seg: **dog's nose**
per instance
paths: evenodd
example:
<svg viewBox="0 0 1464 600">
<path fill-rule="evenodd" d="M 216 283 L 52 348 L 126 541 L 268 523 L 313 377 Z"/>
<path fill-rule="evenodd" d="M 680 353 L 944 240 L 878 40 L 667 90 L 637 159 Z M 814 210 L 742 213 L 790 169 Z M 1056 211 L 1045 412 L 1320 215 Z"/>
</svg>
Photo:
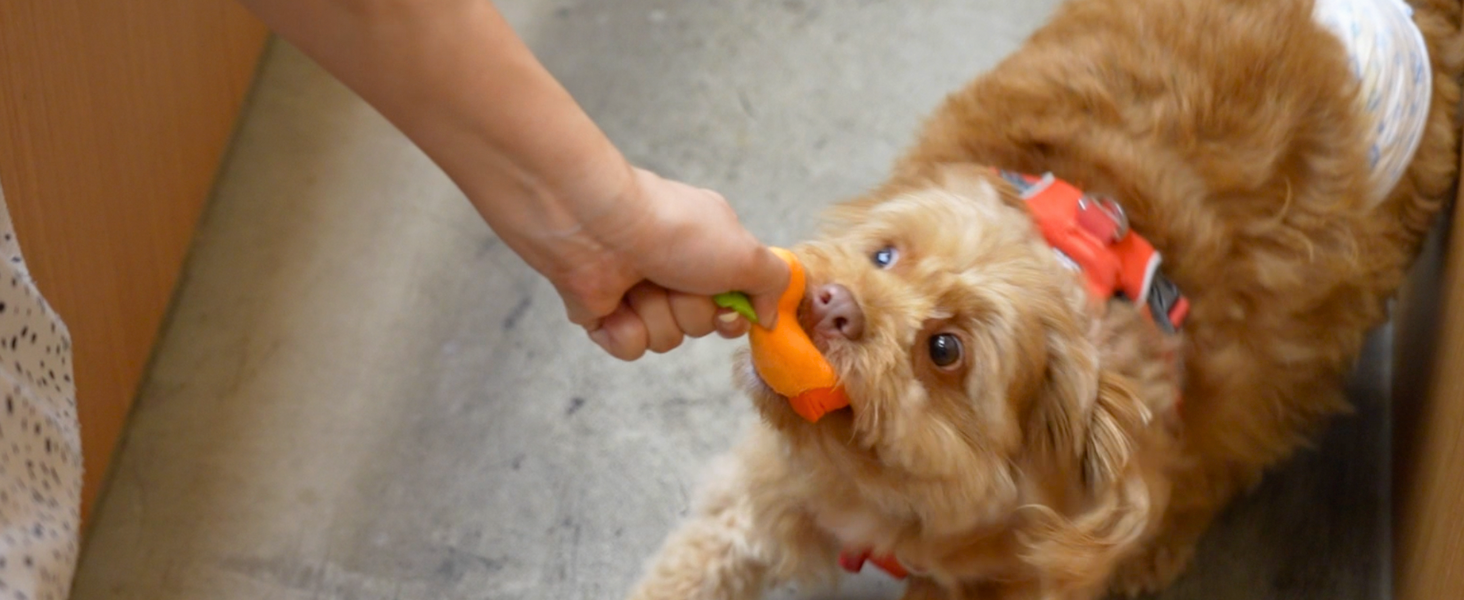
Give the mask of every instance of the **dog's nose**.
<svg viewBox="0 0 1464 600">
<path fill-rule="evenodd" d="M 851 292 L 844 285 L 830 284 L 819 287 L 814 293 L 811 305 L 811 312 L 814 332 L 827 338 L 840 337 L 855 341 L 863 334 L 864 318 L 861 308 Z"/>
</svg>

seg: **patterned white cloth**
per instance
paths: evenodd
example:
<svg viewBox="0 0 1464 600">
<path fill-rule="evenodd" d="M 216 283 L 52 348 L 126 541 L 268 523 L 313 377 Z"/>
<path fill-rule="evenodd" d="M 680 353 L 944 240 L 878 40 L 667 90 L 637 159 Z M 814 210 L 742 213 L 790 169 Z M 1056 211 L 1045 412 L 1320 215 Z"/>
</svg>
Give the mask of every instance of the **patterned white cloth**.
<svg viewBox="0 0 1464 600">
<path fill-rule="evenodd" d="M 0 397 L 0 521 L 0 600 L 66 600 L 77 559 L 82 460 L 73 380 L 71 342 L 66 326 L 41 295 L 26 268 L 3 194 L 0 188 Z"/>
<path fill-rule="evenodd" d="M 1373 122 L 1373 135 L 1369 150 L 1373 187 L 1371 197 L 1374 204 L 1382 201 L 1399 182 L 1419 145 L 1427 117 L 1432 87 L 1428 50 L 1421 32 L 1412 20 L 1412 9 L 1402 0 L 1315 0 L 1314 15 L 1318 22 L 1337 36 L 1347 48 L 1353 71 L 1361 82 L 1360 107 Z"/>
</svg>

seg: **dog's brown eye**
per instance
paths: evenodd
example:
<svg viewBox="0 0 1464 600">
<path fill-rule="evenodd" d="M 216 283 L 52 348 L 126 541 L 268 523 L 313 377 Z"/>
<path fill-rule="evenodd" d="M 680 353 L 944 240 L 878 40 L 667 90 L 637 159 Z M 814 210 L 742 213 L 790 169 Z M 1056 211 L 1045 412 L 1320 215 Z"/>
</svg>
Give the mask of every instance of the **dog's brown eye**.
<svg viewBox="0 0 1464 600">
<path fill-rule="evenodd" d="M 941 368 L 949 368 L 959 364 L 962 354 L 962 349 L 960 340 L 955 334 L 944 333 L 930 337 L 928 343 L 929 354 L 933 364 Z"/>
<path fill-rule="evenodd" d="M 898 251 L 892 246 L 886 246 L 876 251 L 871 258 L 873 263 L 880 268 L 887 268 L 893 265 L 896 261 L 898 257 Z"/>
</svg>

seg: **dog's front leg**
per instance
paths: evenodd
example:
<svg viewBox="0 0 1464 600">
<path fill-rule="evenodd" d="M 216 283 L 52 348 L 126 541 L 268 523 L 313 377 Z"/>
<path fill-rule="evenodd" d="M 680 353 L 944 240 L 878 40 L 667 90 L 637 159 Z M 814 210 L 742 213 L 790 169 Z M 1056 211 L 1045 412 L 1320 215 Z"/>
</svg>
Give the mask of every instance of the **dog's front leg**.
<svg viewBox="0 0 1464 600">
<path fill-rule="evenodd" d="M 769 469 L 761 469 L 754 482 L 747 475 L 748 467 L 735 459 L 729 469 L 721 470 L 705 491 L 692 516 L 668 537 L 630 596 L 631 600 L 756 600 L 770 587 L 792 580 L 811 580 L 834 573 L 836 547 L 797 506 L 765 485 Z"/>
<path fill-rule="evenodd" d="M 649 569 L 630 597 L 634 600 L 754 600 L 760 597 L 767 584 L 769 565 L 766 549 L 750 536 L 750 532 L 734 514 L 697 514 L 672 534 L 649 565 Z"/>
</svg>

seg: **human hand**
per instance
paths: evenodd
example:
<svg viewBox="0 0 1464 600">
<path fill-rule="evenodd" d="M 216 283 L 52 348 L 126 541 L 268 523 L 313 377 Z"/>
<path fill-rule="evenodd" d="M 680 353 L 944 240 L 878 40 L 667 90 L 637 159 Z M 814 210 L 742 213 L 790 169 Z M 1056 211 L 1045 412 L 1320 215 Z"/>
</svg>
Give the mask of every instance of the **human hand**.
<svg viewBox="0 0 1464 600">
<path fill-rule="evenodd" d="M 745 334 L 751 324 L 732 311 L 716 307 L 710 295 L 735 290 L 748 294 L 763 326 L 771 327 L 777 317 L 776 303 L 789 278 L 788 266 L 743 228 L 728 203 L 717 193 L 669 180 L 635 168 L 630 189 L 609 213 L 585 220 L 573 235 L 580 242 L 563 247 L 578 254 L 574 268 L 547 274 L 565 302 L 570 320 L 585 327 L 592 340 L 617 359 L 636 360 L 648 350 L 662 354 L 680 345 L 686 337 L 701 337 L 715 331 L 727 338 Z"/>
</svg>

